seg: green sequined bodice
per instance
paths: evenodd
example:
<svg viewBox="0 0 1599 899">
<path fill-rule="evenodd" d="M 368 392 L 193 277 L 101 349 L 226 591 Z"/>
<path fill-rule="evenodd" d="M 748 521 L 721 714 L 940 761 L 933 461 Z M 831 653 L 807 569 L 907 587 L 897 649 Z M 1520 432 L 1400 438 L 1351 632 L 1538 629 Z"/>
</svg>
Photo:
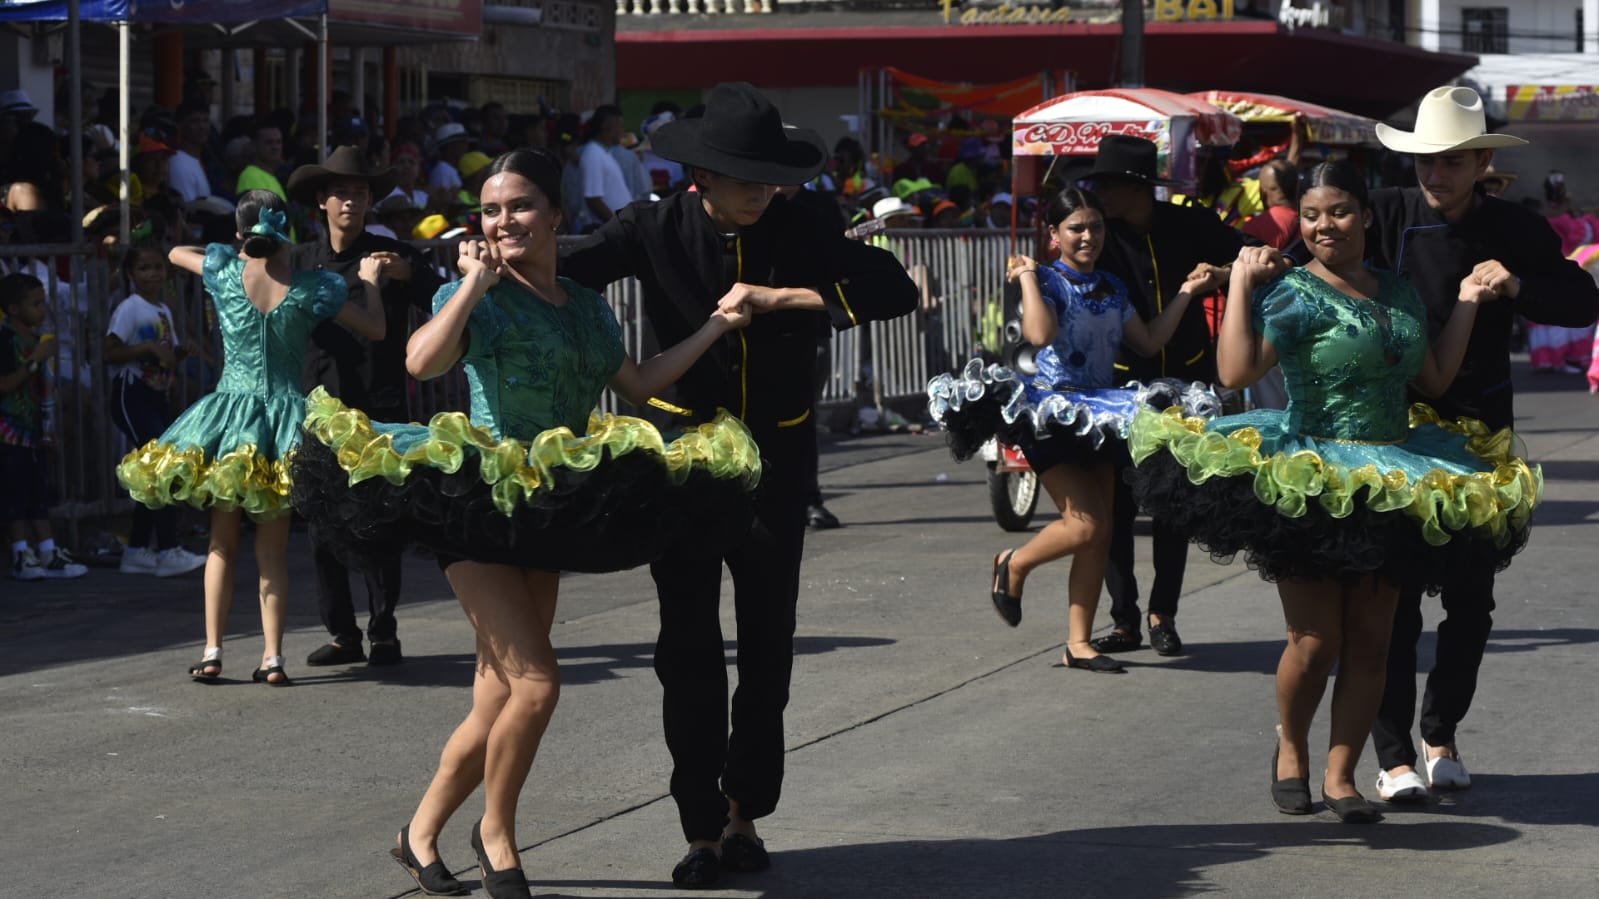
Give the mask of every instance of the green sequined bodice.
<svg viewBox="0 0 1599 899">
<path fill-rule="evenodd" d="M 1301 435 L 1342 440 L 1380 442 L 1404 440 L 1409 430 L 1406 390 L 1424 363 L 1428 349 L 1425 307 L 1412 286 L 1394 273 L 1374 271 L 1380 285 L 1376 298 L 1360 299 L 1347 296 L 1304 269 L 1297 268 L 1255 293 L 1252 309 L 1255 329 L 1273 343 L 1284 375 L 1289 399 L 1285 430 Z"/>
<path fill-rule="evenodd" d="M 471 396 L 470 420 L 489 429 L 496 437 L 529 440 L 547 429 L 564 426 L 581 436 L 602 392 L 626 357 L 615 317 L 601 294 L 563 278 L 569 301 L 560 306 L 550 304 L 519 285 L 504 279 L 488 291 L 472 311 L 468 324 L 469 347 L 463 361 Z M 459 282 L 443 285 L 434 300 L 435 312 L 452 299 Z"/>
</svg>

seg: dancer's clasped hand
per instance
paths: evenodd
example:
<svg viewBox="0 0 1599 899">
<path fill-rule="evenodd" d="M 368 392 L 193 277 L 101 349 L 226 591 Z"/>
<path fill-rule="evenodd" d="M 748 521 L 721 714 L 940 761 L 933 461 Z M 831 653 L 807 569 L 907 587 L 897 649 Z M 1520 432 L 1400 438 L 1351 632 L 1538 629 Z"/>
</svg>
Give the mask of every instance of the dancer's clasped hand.
<svg viewBox="0 0 1599 899">
<path fill-rule="evenodd" d="M 498 281 L 505 270 L 505 263 L 492 243 L 480 240 L 461 241 L 457 263 L 457 267 L 464 278 L 476 274 L 486 286 L 494 286 Z"/>
</svg>

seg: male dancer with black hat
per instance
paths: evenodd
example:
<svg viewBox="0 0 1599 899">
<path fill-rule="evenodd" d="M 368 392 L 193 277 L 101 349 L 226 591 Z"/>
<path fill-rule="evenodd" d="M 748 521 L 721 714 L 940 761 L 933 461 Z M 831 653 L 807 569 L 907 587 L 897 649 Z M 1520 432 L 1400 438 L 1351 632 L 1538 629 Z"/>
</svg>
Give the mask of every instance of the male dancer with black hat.
<svg viewBox="0 0 1599 899">
<path fill-rule="evenodd" d="M 667 122 L 651 136 L 656 154 L 687 166 L 698 189 L 657 202 L 636 202 L 562 256 L 562 273 L 596 288 L 631 274 L 642 283 L 645 309 L 663 346 L 685 339 L 719 305 L 753 307 L 753 324 L 710 349 L 679 382 L 671 402 L 657 402 L 687 423 L 709 420 L 721 406 L 737 414 L 751 430 L 766 462 L 752 530 L 727 550 L 663 559 L 652 566 L 662 613 L 654 667 L 664 689 L 663 725 L 674 767 L 670 785 L 690 851 L 672 872 L 678 887 L 705 887 L 717 882 L 722 870 L 761 871 L 770 861 L 753 823 L 775 810 L 781 787 L 784 757 L 783 712 L 788 700 L 806 507 L 803 467 L 816 439 L 812 381 L 818 316 L 840 329 L 913 311 L 917 288 L 891 254 L 849 241 L 775 194 L 778 186 L 806 182 L 821 170 L 829 156 L 819 134 L 785 127 L 777 110 L 749 84 L 732 83 L 710 89 L 703 118 Z M 734 577 L 738 682 L 729 719 L 725 654 L 718 615 L 723 561 Z"/>
<path fill-rule="evenodd" d="M 300 270 L 325 270 L 343 275 L 355 290 L 361 259 L 373 255 L 389 256 L 382 293 L 389 338 L 373 345 L 329 320 L 316 327 L 306 366 L 306 387 L 320 386 L 376 420 L 407 421 L 405 355 L 409 308 L 430 312 L 432 296 L 441 281 L 419 252 L 408 244 L 365 231 L 365 220 L 374 198 L 386 195 L 395 185 L 394 171 L 372 172 L 357 146 L 335 148 L 323 165 L 300 166 L 290 176 L 286 190 L 291 199 L 320 210 L 325 224 L 321 238 L 291 250 L 291 265 Z M 370 654 L 362 652 L 362 633 L 356 621 L 347 568 L 312 530 L 311 534 L 320 616 L 333 639 L 310 654 L 306 663 L 313 666 L 353 664 L 364 660 L 373 665 L 397 664 L 403 660 L 394 613 L 401 588 L 401 560 L 398 555 L 364 574 L 368 594 Z"/>
<path fill-rule="evenodd" d="M 1502 301 L 1482 304 L 1459 374 L 1443 396 L 1426 400 L 1446 419 L 1469 415 L 1496 430 L 1513 425 L 1513 402 L 1509 350 L 1514 315 L 1542 324 L 1572 327 L 1591 325 L 1599 314 L 1599 290 L 1585 271 L 1562 255 L 1560 239 L 1540 215 L 1482 192 L 1475 183 L 1488 171 L 1496 149 L 1526 144 L 1521 138 L 1488 132 L 1482 99 L 1470 88 L 1445 86 L 1430 91 L 1419 105 L 1413 133 L 1378 124 L 1377 137 L 1389 149 L 1413 155 L 1418 187 L 1372 190 L 1373 233 L 1367 242 L 1373 265 L 1400 273 L 1415 286 L 1428 309 L 1432 334 L 1437 335 L 1454 307 L 1459 283 L 1469 275 L 1499 294 Z M 1382 800 L 1424 799 L 1431 789 L 1465 789 L 1471 782 L 1455 743 L 1456 727 L 1469 711 L 1492 622 L 1494 574 L 1492 567 L 1464 569 L 1440 592 L 1445 617 L 1438 627 L 1435 661 L 1421 702 L 1420 727 L 1424 757 L 1419 758 L 1410 734 L 1416 711 L 1416 646 L 1422 630 L 1421 591 L 1409 588 L 1401 591 L 1389 647 L 1386 688 L 1371 735 L 1381 768 L 1376 787 Z"/>
<path fill-rule="evenodd" d="M 1157 146 L 1150 141 L 1130 135 L 1106 135 L 1100 143 L 1092 172 L 1085 176 L 1104 205 L 1108 236 L 1100 267 L 1117 275 L 1126 284 L 1138 314 L 1146 320 L 1155 318 L 1191 274 L 1209 273 L 1208 291 L 1227 283 L 1228 266 L 1245 242 L 1257 242 L 1226 225 L 1209 209 L 1156 201 L 1154 187 L 1176 183 L 1158 177 Z M 1137 510 L 1131 491 L 1117 472 L 1107 589 L 1112 599 L 1113 632 L 1090 642 L 1097 651 L 1107 653 L 1133 650 L 1142 645 L 1137 581 L 1133 569 L 1133 526 Z M 1214 340 L 1206 323 L 1203 303 L 1191 303 L 1171 341 L 1155 356 L 1147 357 L 1123 350 L 1115 366 L 1119 375 L 1145 382 L 1162 377 L 1210 383 L 1215 381 Z M 1175 621 L 1188 550 L 1186 537 L 1153 521 L 1154 582 L 1149 595 L 1150 643 L 1161 656 L 1183 652 Z"/>
</svg>

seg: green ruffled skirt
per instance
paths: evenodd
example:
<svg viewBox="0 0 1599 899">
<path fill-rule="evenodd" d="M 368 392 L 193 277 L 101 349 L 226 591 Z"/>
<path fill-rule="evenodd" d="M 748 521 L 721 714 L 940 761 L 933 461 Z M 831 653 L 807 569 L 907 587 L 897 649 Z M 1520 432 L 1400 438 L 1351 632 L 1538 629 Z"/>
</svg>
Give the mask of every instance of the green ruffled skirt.
<svg viewBox="0 0 1599 899">
<path fill-rule="evenodd" d="M 596 413 L 581 437 L 565 427 L 548 430 L 527 441 L 497 437 L 458 412 L 438 413 L 426 425 L 377 423 L 318 388 L 306 402 L 305 439 L 293 460 L 294 506 L 349 557 L 376 558 L 418 544 L 444 557 L 570 571 L 610 571 L 646 563 L 682 546 L 726 541 L 747 530 L 761 467 L 758 449 L 743 423 L 726 413 L 669 441 L 643 419 Z"/>
<path fill-rule="evenodd" d="M 1177 410 L 1140 412 L 1131 426 L 1128 445 L 1136 467 L 1128 476 L 1141 509 L 1185 533 L 1219 559 L 1242 553 L 1269 580 L 1345 579 L 1371 574 L 1436 591 L 1453 571 L 1505 567 L 1527 539 L 1532 512 L 1543 493 L 1542 470 L 1526 461 L 1524 448 L 1508 428 L 1496 432 L 1474 419 L 1445 420 L 1423 403 L 1410 409 L 1410 431 L 1403 441 L 1388 443 L 1329 440 L 1290 432 L 1283 411 L 1263 410 L 1206 421 L 1183 417 Z"/>
<path fill-rule="evenodd" d="M 127 454 L 117 467 L 117 476 L 134 500 L 154 509 L 173 504 L 244 511 L 253 518 L 267 520 L 291 511 L 289 462 L 300 440 L 300 424 L 304 416 L 305 398 L 297 393 L 267 395 L 217 391 L 199 399 L 158 438 Z"/>
</svg>

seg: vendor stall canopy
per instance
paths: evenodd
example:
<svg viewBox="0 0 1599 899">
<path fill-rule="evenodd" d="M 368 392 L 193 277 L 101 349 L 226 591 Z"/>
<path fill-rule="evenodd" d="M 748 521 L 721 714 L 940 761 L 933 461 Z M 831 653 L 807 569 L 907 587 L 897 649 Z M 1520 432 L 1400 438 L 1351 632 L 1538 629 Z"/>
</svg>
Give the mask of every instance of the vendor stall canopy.
<svg viewBox="0 0 1599 899">
<path fill-rule="evenodd" d="M 1014 156 L 1086 156 L 1096 153 L 1101 138 L 1107 134 L 1134 135 L 1156 143 L 1161 176 L 1179 181 L 1190 181 L 1194 177 L 1192 149 L 1196 146 L 1232 146 L 1242 134 L 1243 123 L 1239 117 L 1200 98 L 1153 88 L 1084 91 L 1068 94 L 1029 109 L 1014 119 L 1012 130 Z"/>
<path fill-rule="evenodd" d="M 1313 142 L 1339 146 L 1378 146 L 1373 119 L 1317 104 L 1276 95 L 1238 91 L 1210 90 L 1186 95 L 1215 105 L 1235 115 L 1247 123 L 1292 123 L 1297 116 L 1305 121 L 1309 139 Z"/>
<path fill-rule="evenodd" d="M 180 24 L 213 24 L 295 17 L 312 17 L 328 12 L 328 0 L 208 0 L 204 2 L 174 3 L 169 0 L 80 0 L 79 19 L 91 22 L 126 22 Z M 68 3 L 64 0 L 9 0 L 0 3 L 0 21 L 65 21 L 69 18 Z"/>
</svg>

